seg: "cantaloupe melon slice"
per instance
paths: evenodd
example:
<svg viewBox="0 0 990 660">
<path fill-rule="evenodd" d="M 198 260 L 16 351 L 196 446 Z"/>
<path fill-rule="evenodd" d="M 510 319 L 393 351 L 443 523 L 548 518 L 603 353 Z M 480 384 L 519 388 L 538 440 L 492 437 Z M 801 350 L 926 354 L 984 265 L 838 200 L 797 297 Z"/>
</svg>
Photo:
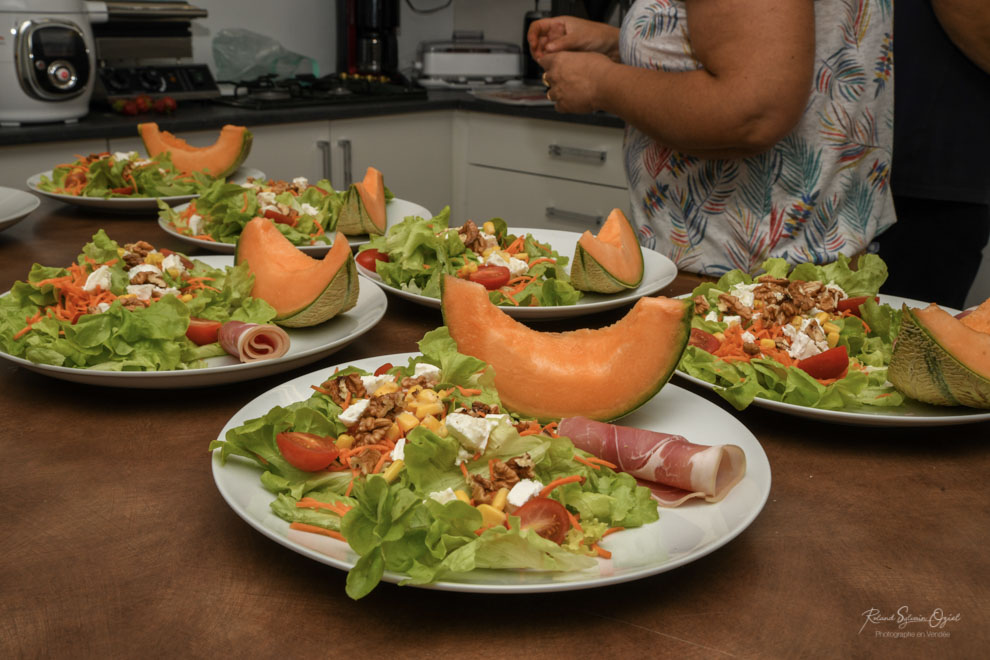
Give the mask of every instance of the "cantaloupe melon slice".
<svg viewBox="0 0 990 660">
<path fill-rule="evenodd" d="M 195 147 L 166 131 L 161 131 L 155 122 L 138 124 L 138 131 L 149 157 L 153 157 L 165 151 L 169 152 L 174 166 L 183 173 L 204 172 L 216 178 L 226 177 L 238 169 L 249 153 L 252 143 L 252 135 L 244 126 L 224 125 L 217 140 L 211 146 Z"/>
<path fill-rule="evenodd" d="M 373 167 L 368 167 L 364 180 L 352 184 L 345 195 L 336 226 L 337 230 L 349 235 L 367 234 L 372 235 L 384 235 L 387 225 L 386 196 L 382 172 Z"/>
<path fill-rule="evenodd" d="M 570 275 L 573 286 L 579 290 L 602 293 L 612 293 L 640 286 L 644 272 L 644 263 L 642 251 L 633 228 L 621 210 L 617 208 L 610 213 L 597 236 L 586 230 L 579 239 L 576 247 Z"/>
<path fill-rule="evenodd" d="M 335 236 L 332 247 L 322 259 L 315 259 L 301 251 L 288 240 L 269 219 L 257 217 L 247 223 L 240 236 L 236 245 L 235 263 L 239 264 L 246 261 L 255 279 L 251 296 L 265 300 L 276 309 L 275 323 L 288 327 L 305 327 L 319 324 L 354 307 L 359 296 L 359 280 L 351 250 L 345 237 L 339 231 Z"/>
<path fill-rule="evenodd" d="M 441 307 L 445 323 L 460 352 L 488 362 L 495 369 L 495 386 L 506 408 L 523 415 L 548 420 L 571 416 L 582 416 L 602 421 L 609 421 L 626 415 L 652 398 L 671 377 L 688 342 L 693 304 L 690 300 L 659 297 L 641 297 L 624 318 L 609 327 L 557 333 L 533 330 L 513 319 L 491 303 L 483 285 L 447 275 L 443 281 Z"/>
<path fill-rule="evenodd" d="M 990 334 L 973 329 L 933 303 L 924 309 L 913 309 L 904 304 L 900 330 L 895 340 L 887 375 L 889 381 L 900 391 L 911 398 L 931 404 L 951 406 L 961 405 L 978 408 L 990 408 Z"/>
<path fill-rule="evenodd" d="M 990 334 L 990 298 L 989 298 L 971 312 L 961 317 L 962 323 L 972 329 L 984 333 Z"/>
</svg>

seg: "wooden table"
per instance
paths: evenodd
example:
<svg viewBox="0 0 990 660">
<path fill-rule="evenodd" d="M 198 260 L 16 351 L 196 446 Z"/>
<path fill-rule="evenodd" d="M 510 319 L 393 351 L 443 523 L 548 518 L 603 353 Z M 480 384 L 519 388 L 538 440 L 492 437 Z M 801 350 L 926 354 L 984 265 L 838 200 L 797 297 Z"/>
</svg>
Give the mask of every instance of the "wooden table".
<svg viewBox="0 0 990 660">
<path fill-rule="evenodd" d="M 419 337 L 442 322 L 439 313 L 390 297 L 386 318 L 363 337 L 320 362 L 277 376 L 199 390 L 127 390 L 72 384 L 0 362 L 3 475 L 0 487 L 0 657 L 424 657 L 682 657 L 980 657 L 990 648 L 986 611 L 990 599 L 990 499 L 988 490 L 990 423 L 944 428 L 872 429 L 827 424 L 753 408 L 736 414 L 763 444 L 773 469 L 773 487 L 763 512 L 748 529 L 722 549 L 681 568 L 639 581 L 585 591 L 521 595 L 480 595 L 383 585 L 357 603 L 344 594 L 345 573 L 297 554 L 255 532 L 227 506 L 214 485 L 207 446 L 230 417 L 250 399 L 290 378 L 348 360 L 414 350 Z M 26 275 L 31 263 L 68 264 L 98 227 L 122 243 L 144 238 L 161 247 L 184 249 L 160 229 L 152 217 L 114 216 L 44 200 L 37 212 L 0 234 L 0 291 Z M 941 628 L 922 622 L 867 621 L 870 609 L 879 616 L 948 617 Z M 611 323 L 620 313 L 540 326 L 552 330 Z M 693 287 L 693 277 L 681 276 L 663 293 L 680 294 Z M 730 411 L 713 393 L 695 390 Z"/>
</svg>

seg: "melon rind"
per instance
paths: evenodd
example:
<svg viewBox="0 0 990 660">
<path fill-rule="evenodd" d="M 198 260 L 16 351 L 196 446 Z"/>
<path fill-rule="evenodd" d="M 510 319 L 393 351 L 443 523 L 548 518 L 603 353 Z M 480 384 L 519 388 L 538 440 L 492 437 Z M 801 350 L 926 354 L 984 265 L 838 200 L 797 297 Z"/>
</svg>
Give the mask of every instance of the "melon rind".
<svg viewBox="0 0 990 660">
<path fill-rule="evenodd" d="M 958 359 L 941 346 L 908 305 L 903 305 L 901 325 L 894 344 L 887 377 L 896 389 L 912 399 L 935 405 L 950 406 L 960 405 L 977 408 L 990 408 L 990 381 L 967 367 Z"/>
<path fill-rule="evenodd" d="M 490 301 L 484 287 L 446 275 L 442 282 L 441 309 L 445 323 L 460 352 L 490 363 L 495 373 L 495 386 L 505 409 L 524 416 L 549 421 L 571 416 L 582 416 L 601 421 L 611 421 L 627 415 L 653 398 L 672 376 L 689 339 L 693 303 L 690 299 L 643 298 L 621 319 L 611 326 L 597 330 L 583 329 L 561 333 L 549 333 L 531 329 L 507 315 Z M 606 358 L 596 364 L 592 354 L 602 354 L 601 346 L 607 346 Z M 646 348 L 643 339 L 647 334 L 651 339 Z"/>
<path fill-rule="evenodd" d="M 614 293 L 638 287 L 642 281 L 642 268 L 639 280 L 632 282 L 625 282 L 615 277 L 596 260 L 578 243 L 576 247 L 570 274 L 571 283 L 577 290 L 600 293 Z M 640 251 L 640 258 L 642 261 L 642 252 Z"/>
<path fill-rule="evenodd" d="M 356 187 L 356 184 L 352 184 L 345 193 L 344 200 L 341 206 L 336 225 L 336 230 L 348 235 L 380 235 L 384 233 L 374 224 L 366 210 L 360 194 Z"/>
<path fill-rule="evenodd" d="M 324 322 L 340 314 L 348 311 L 356 305 L 359 294 L 359 281 L 355 263 L 353 257 L 348 257 L 344 264 L 337 272 L 320 295 L 304 308 L 274 319 L 275 323 L 281 326 L 294 328 L 314 326 Z"/>
</svg>

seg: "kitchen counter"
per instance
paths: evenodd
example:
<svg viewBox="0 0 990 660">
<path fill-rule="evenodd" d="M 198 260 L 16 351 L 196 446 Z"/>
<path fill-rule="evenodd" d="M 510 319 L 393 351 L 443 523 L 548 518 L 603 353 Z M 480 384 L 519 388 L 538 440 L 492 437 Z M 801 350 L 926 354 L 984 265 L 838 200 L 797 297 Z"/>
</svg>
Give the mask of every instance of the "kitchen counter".
<svg viewBox="0 0 990 660">
<path fill-rule="evenodd" d="M 511 105 L 482 100 L 462 91 L 431 90 L 426 99 L 391 101 L 263 110 L 244 109 L 206 102 L 181 102 L 177 111 L 171 116 L 152 113 L 135 116 L 125 116 L 106 110 L 95 110 L 76 122 L 64 123 L 26 124 L 15 127 L 0 127 L 0 146 L 94 138 L 103 139 L 135 136 L 137 123 L 155 121 L 164 129 L 174 132 L 216 129 L 228 124 L 250 126 L 365 117 L 455 109 L 620 128 L 624 124 L 620 118 L 604 113 L 573 115 L 557 113 L 552 106 L 527 106 Z"/>
<path fill-rule="evenodd" d="M 517 595 L 470 594 L 382 584 L 365 599 L 353 603 L 344 593 L 345 573 L 296 553 L 256 532 L 229 508 L 213 483 L 208 446 L 230 417 L 254 397 L 292 378 L 358 359 L 415 350 L 417 339 L 442 322 L 440 312 L 389 296 L 386 316 L 374 329 L 335 354 L 285 374 L 200 390 L 125 390 L 73 384 L 0 362 L 0 447 L 6 467 L 0 491 L 3 527 L 0 543 L 0 657 L 302 657 L 503 658 L 517 653 L 532 657 L 884 657 L 977 658 L 990 649 L 990 629 L 983 618 L 990 598 L 990 500 L 988 489 L 990 423 L 940 428 L 867 428 L 840 426 L 753 408 L 737 413 L 717 396 L 677 379 L 673 381 L 736 416 L 760 441 L 770 460 L 773 487 L 762 513 L 742 534 L 715 552 L 671 571 L 635 581 L 591 590 Z M 67 264 L 101 226 L 122 243 L 144 238 L 163 248 L 184 249 L 149 217 L 103 214 L 44 200 L 35 213 L 0 234 L 0 291 L 26 275 L 32 263 Z M 539 326 L 546 331 L 614 323 L 625 309 Z M 698 279 L 681 273 L 662 293 L 672 296 L 692 290 Z"/>
</svg>

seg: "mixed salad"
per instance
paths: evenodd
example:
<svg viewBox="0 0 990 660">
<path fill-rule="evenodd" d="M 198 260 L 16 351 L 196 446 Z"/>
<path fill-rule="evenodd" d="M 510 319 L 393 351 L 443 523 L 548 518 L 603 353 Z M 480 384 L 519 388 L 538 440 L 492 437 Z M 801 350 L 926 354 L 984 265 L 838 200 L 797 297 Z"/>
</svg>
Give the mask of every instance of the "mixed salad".
<svg viewBox="0 0 990 660">
<path fill-rule="evenodd" d="M 177 170 L 172 163 L 170 155 L 166 152 L 151 158 L 142 158 L 136 151 L 126 152 L 103 152 L 78 157 L 75 162 L 57 165 L 52 172 L 52 177 L 43 174 L 37 188 L 43 191 L 58 194 L 105 198 L 134 198 L 194 195 L 214 179 L 202 173 L 187 174 Z"/>
<path fill-rule="evenodd" d="M 373 237 L 369 243 L 361 248 L 357 256 L 358 263 L 375 272 L 390 286 L 428 297 L 439 298 L 442 275 L 449 274 L 481 283 L 488 289 L 490 300 L 497 305 L 526 306 L 551 306 L 574 305 L 583 294 L 572 286 L 566 268 L 568 257 L 559 255 L 551 246 L 539 243 L 531 234 L 511 235 L 504 220 L 497 218 L 484 222 L 480 228 L 470 219 L 459 228 L 449 228 L 449 207 L 431 219 L 411 216 L 391 227 L 386 235 Z"/>
<path fill-rule="evenodd" d="M 749 405 L 756 397 L 823 409 L 854 408 L 858 406 L 900 406 L 904 398 L 885 378 L 900 319 L 900 311 L 880 302 L 877 293 L 887 274 L 886 264 L 876 255 L 862 255 L 853 271 L 848 258 L 840 255 L 836 262 L 822 266 L 807 263 L 791 268 L 783 259 L 770 259 L 762 264 L 762 275 L 752 276 L 736 269 L 727 273 L 714 283 L 705 283 L 694 289 L 695 314 L 692 320 L 691 339 L 679 365 L 681 371 L 715 385 L 718 393 L 740 410 Z"/>
<path fill-rule="evenodd" d="M 232 244 L 236 243 L 246 223 L 258 216 L 269 218 L 294 245 L 330 245 L 337 219 L 343 198 L 342 194 L 335 192 L 329 181 L 323 179 L 312 185 L 305 177 L 297 177 L 290 182 L 278 180 L 256 180 L 249 176 L 246 183 L 238 184 L 217 180 L 202 191 L 199 197 L 182 208 L 171 208 L 163 202 L 159 203 L 160 217 L 178 233 L 198 239 Z"/>
<path fill-rule="evenodd" d="M 0 349 L 9 354 L 42 364 L 88 369 L 142 371 L 187 369 L 205 366 L 205 358 L 227 354 L 216 338 L 221 324 L 229 320 L 264 324 L 275 317 L 275 310 L 265 301 L 249 297 L 254 280 L 246 265 L 217 269 L 167 250 L 158 250 L 144 240 L 120 246 L 101 229 L 85 246 L 75 262 L 66 267 L 33 265 L 26 281 L 16 281 L 8 294 L 0 298 Z"/>
<path fill-rule="evenodd" d="M 405 574 L 404 584 L 424 584 L 479 568 L 572 571 L 595 565 L 595 557 L 611 555 L 599 542 L 610 533 L 658 520 L 658 512 L 649 490 L 638 485 L 633 477 L 579 449 L 555 432 L 555 422 L 546 426 L 502 412 L 490 365 L 459 353 L 445 326 L 428 333 L 419 344 L 422 354 L 401 365 L 384 364 L 373 373 L 350 367 L 333 373 L 322 383 L 314 384 L 311 398 L 276 408 L 231 430 L 210 445 L 224 463 L 234 455 L 258 466 L 262 486 L 273 494 L 272 511 L 294 529 L 330 536 L 346 542 L 360 557 L 348 574 L 346 590 L 353 599 L 366 595 L 379 583 L 385 570 Z"/>
</svg>

